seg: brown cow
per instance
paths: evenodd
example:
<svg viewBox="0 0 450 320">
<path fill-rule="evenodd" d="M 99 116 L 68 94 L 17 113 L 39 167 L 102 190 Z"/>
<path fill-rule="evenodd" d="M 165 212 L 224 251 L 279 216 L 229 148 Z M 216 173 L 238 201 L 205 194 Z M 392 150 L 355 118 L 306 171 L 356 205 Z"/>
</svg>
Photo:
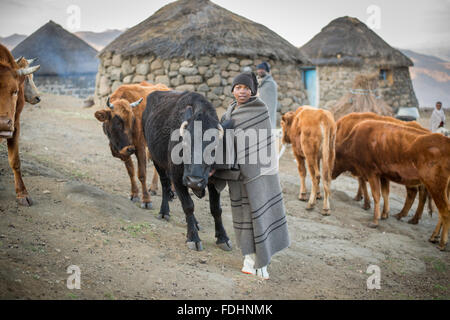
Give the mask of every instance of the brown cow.
<svg viewBox="0 0 450 320">
<path fill-rule="evenodd" d="M 305 182 L 306 174 L 305 159 L 311 176 L 312 184 L 312 189 L 306 209 L 309 210 L 315 206 L 316 200 L 321 198 L 319 185 L 320 179 L 320 160 L 322 160 L 322 176 L 324 191 L 324 198 L 322 215 L 330 215 L 330 206 L 329 202 L 330 192 L 331 174 L 333 167 L 335 154 L 334 149 L 336 126 L 333 116 L 329 111 L 318 109 L 308 106 L 303 106 L 298 108 L 295 112 L 289 112 L 283 115 L 281 122 L 283 132 L 282 143 L 287 144 L 291 143 L 297 161 L 300 178 L 300 185 L 299 200 L 306 201 L 306 186 Z"/>
<path fill-rule="evenodd" d="M 414 121 L 407 122 L 387 116 L 383 116 L 370 112 L 363 112 L 359 113 L 351 113 L 339 119 L 336 123 L 337 128 L 336 135 L 336 144 L 340 144 L 348 135 L 353 127 L 358 123 L 365 120 L 376 120 L 388 122 L 413 128 L 421 131 L 425 134 L 431 133 L 430 131 L 424 128 L 418 123 Z M 409 220 L 408 223 L 417 224 L 421 217 L 427 196 L 429 196 L 424 186 L 417 187 L 417 186 L 410 187 L 406 186 L 407 196 L 404 206 L 400 212 L 396 215 L 395 215 L 398 220 L 407 215 L 411 207 L 418 192 L 419 192 L 419 204 L 414 217 Z M 370 209 L 370 201 L 367 189 L 366 182 L 360 177 L 358 177 L 358 192 L 354 199 L 358 201 L 364 198 L 364 209 Z M 384 219 L 388 217 L 389 207 L 389 181 L 382 180 L 382 186 L 384 202 L 382 217 Z M 429 210 L 431 215 L 431 199 L 429 199 Z"/>
<path fill-rule="evenodd" d="M 130 200 L 135 201 L 139 201 L 139 190 L 135 180 L 135 171 L 131 155 L 135 154 L 138 164 L 138 178 L 142 186 L 142 198 L 141 207 L 145 209 L 152 209 L 150 195 L 146 187 L 146 167 L 147 163 L 146 144 L 142 128 L 142 113 L 145 109 L 147 96 L 152 92 L 157 91 L 168 91 L 171 89 L 161 84 L 153 85 L 145 82 L 140 84 L 122 85 L 108 98 L 107 109 L 96 111 L 95 116 L 103 125 L 104 132 L 109 138 L 112 155 L 124 161 L 131 183 L 131 189 Z M 156 177 L 156 187 L 158 177 L 155 173 L 153 178 L 154 182 Z"/>
<path fill-rule="evenodd" d="M 19 204 L 27 206 L 32 205 L 32 200 L 27 191 L 22 178 L 19 151 L 20 121 L 20 115 L 23 109 L 25 101 L 24 92 L 24 82 L 26 77 L 39 69 L 40 66 L 21 68 L 19 67 L 8 49 L 4 46 L 0 44 L 0 140 L 7 139 L 8 153 L 8 160 L 14 174 L 16 196 Z"/>
<path fill-rule="evenodd" d="M 371 120 L 365 120 L 356 125 L 347 137 L 340 143 L 336 145 L 336 160 L 333 172 L 333 178 L 339 176 L 342 172 L 349 171 L 369 181 L 375 205 L 373 220 L 368 227 L 377 227 L 380 216 L 380 192 L 381 180 L 385 179 L 408 186 L 417 186 L 423 183 L 434 200 L 439 212 L 439 221 L 429 241 L 435 243 L 442 227 L 443 227 L 439 249 L 444 251 L 448 238 L 448 229 L 450 225 L 450 203 L 449 199 L 450 169 L 450 139 L 440 134 L 424 134 L 419 130 L 386 122 Z"/>
</svg>

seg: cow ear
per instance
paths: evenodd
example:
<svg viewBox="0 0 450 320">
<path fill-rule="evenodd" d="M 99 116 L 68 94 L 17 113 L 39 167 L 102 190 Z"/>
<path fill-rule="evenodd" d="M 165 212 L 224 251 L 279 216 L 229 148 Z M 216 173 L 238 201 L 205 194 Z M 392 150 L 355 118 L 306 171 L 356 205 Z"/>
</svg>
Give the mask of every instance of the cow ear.
<svg viewBox="0 0 450 320">
<path fill-rule="evenodd" d="M 96 117 L 98 121 L 103 122 L 111 119 L 111 111 L 109 110 L 100 110 L 96 112 L 95 113 L 95 117 Z"/>
<path fill-rule="evenodd" d="M 188 105 L 185 110 L 184 119 L 184 121 L 188 121 L 192 118 L 193 114 L 193 111 L 192 106 Z"/>
</svg>

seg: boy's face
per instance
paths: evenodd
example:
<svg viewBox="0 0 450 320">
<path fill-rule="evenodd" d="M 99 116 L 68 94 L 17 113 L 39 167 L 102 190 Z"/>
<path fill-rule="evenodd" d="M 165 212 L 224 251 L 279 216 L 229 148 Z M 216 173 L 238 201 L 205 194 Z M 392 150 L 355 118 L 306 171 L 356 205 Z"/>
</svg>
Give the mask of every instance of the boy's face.
<svg viewBox="0 0 450 320">
<path fill-rule="evenodd" d="M 257 73 L 260 78 L 261 78 L 265 77 L 267 73 L 266 72 L 264 69 L 257 69 Z"/>
<path fill-rule="evenodd" d="M 250 88 L 243 84 L 238 84 L 234 87 L 233 92 L 233 94 L 239 106 L 240 105 L 245 103 L 250 99 L 251 95 L 251 91 Z"/>
<path fill-rule="evenodd" d="M 437 103 L 436 105 L 436 109 L 439 110 L 441 109 L 442 105 L 443 104 Z"/>
</svg>

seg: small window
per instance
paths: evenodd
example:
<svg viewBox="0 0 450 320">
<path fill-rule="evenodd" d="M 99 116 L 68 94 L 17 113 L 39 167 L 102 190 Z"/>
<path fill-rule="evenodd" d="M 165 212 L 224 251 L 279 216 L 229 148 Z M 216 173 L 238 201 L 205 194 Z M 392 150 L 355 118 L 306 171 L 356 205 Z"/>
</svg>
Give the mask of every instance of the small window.
<svg viewBox="0 0 450 320">
<path fill-rule="evenodd" d="M 379 75 L 379 80 L 386 80 L 387 76 L 387 70 L 385 69 L 381 69 Z"/>
<path fill-rule="evenodd" d="M 379 76 L 379 80 L 382 81 L 387 81 L 388 84 L 391 85 L 393 84 L 393 75 L 392 70 L 388 69 L 380 69 Z"/>
</svg>

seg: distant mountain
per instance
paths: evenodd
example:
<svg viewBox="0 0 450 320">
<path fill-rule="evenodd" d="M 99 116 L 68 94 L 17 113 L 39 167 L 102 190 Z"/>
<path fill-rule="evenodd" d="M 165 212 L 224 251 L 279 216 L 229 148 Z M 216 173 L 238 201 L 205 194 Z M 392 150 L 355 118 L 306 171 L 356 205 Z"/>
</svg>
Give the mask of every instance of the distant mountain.
<svg viewBox="0 0 450 320">
<path fill-rule="evenodd" d="M 123 31 L 113 29 L 115 30 L 109 30 L 102 32 L 97 32 L 85 31 L 75 32 L 75 36 L 76 35 L 85 41 L 97 50 L 100 51 L 107 45 L 120 35 Z"/>
<path fill-rule="evenodd" d="M 425 107 L 430 108 L 435 106 L 436 101 L 442 101 L 444 108 L 450 108 L 450 62 L 433 56 L 422 54 L 409 50 L 400 50 L 414 62 L 414 67 L 410 68 L 413 86 L 421 108 Z"/>
<path fill-rule="evenodd" d="M 7 37 L 0 37 L 0 43 L 1 43 L 6 46 L 9 50 L 11 50 L 18 44 L 24 40 L 27 36 L 25 35 L 18 34 L 14 34 Z"/>
</svg>

